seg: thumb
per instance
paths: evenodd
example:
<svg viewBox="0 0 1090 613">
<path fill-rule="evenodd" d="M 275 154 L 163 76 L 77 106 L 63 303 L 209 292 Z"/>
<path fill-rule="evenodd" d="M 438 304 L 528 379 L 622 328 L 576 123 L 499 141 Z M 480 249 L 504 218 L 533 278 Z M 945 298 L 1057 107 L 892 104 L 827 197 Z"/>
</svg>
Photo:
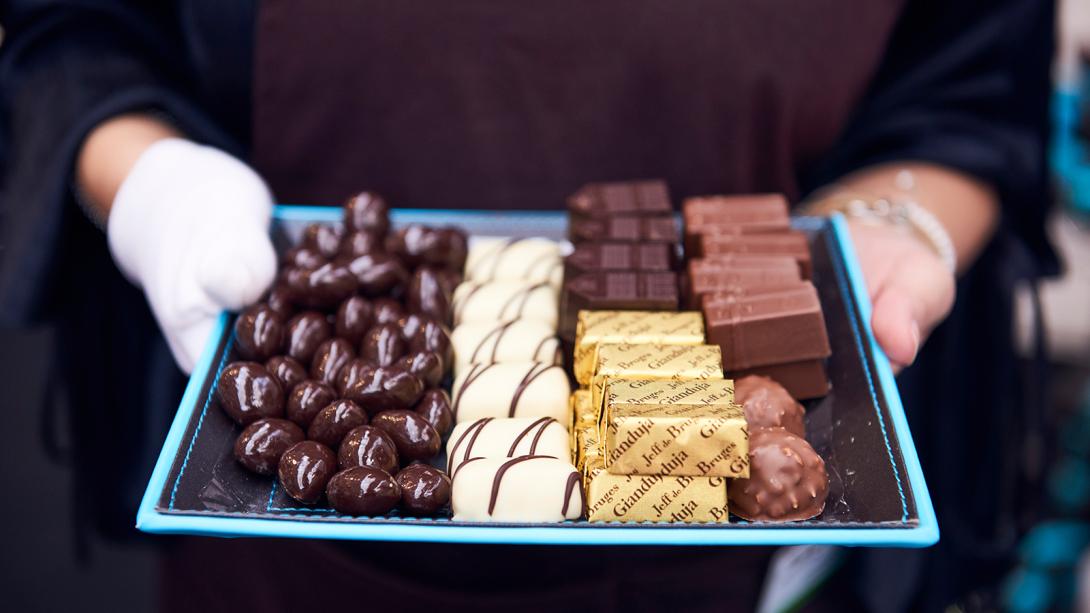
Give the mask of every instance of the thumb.
<svg viewBox="0 0 1090 613">
<path fill-rule="evenodd" d="M 876 339 L 889 358 L 895 365 L 903 367 L 913 363 L 923 340 L 930 331 L 949 311 L 953 303 L 954 291 L 954 278 L 939 262 L 917 261 L 896 266 L 875 294 L 871 324 Z"/>
<path fill-rule="evenodd" d="M 269 238 L 263 230 L 248 228 L 237 230 L 228 241 L 217 241 L 223 248 L 206 250 L 197 269 L 198 282 L 212 301 L 222 308 L 236 311 L 258 300 L 262 294 L 273 282 L 276 272 L 276 256 Z"/>
</svg>

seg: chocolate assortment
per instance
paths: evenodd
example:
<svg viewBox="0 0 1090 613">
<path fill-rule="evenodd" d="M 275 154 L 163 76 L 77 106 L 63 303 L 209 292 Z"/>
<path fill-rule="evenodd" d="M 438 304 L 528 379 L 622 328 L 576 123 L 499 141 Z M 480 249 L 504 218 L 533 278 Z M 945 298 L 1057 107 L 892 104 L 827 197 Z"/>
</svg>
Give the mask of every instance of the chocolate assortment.
<svg viewBox="0 0 1090 613">
<path fill-rule="evenodd" d="M 434 461 L 454 420 L 450 398 L 441 387 L 455 363 L 449 331 L 453 294 L 468 252 L 465 234 L 455 229 L 414 226 L 390 233 L 387 204 L 379 195 L 364 191 L 345 203 L 343 227 L 313 224 L 304 229 L 301 244 L 284 252 L 278 277 L 265 302 L 245 308 L 234 323 L 234 348 L 240 360 L 226 365 L 216 383 L 216 396 L 223 411 L 243 428 L 233 451 L 239 464 L 256 474 L 274 475 L 285 493 L 303 506 L 327 503 L 338 512 L 351 515 L 382 515 L 397 509 L 415 515 L 442 514 L 449 504 L 451 489 L 445 473 L 419 463 Z"/>
<path fill-rule="evenodd" d="M 214 388 L 222 410 L 242 428 L 233 448 L 237 462 L 252 473 L 274 476 L 285 494 L 301 505 L 327 505 L 340 514 L 438 516 L 473 522 L 559 522 L 568 520 L 726 524 L 732 515 L 751 521 L 800 521 L 822 514 L 830 485 L 824 462 L 806 439 L 806 410 L 797 400 L 821 396 L 830 390 L 824 361 L 832 354 L 806 236 L 791 230 L 786 200 L 777 195 L 713 196 L 685 200 L 679 227 L 664 181 L 633 181 L 586 185 L 568 199 L 570 249 L 544 238 L 480 238 L 470 242 L 460 230 L 417 225 L 391 228 L 385 199 L 367 191 L 346 201 L 342 226 L 308 225 L 299 245 L 284 252 L 280 274 L 262 303 L 245 308 L 234 324 L 234 346 L 239 360 L 226 365 Z"/>
</svg>

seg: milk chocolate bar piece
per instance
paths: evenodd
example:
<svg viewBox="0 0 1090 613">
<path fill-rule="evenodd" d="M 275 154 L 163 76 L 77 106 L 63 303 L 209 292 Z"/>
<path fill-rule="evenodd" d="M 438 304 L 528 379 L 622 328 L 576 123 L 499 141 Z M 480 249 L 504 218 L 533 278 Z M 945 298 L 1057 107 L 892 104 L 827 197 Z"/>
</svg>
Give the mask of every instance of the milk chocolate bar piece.
<svg viewBox="0 0 1090 613">
<path fill-rule="evenodd" d="M 577 381 L 582 385 L 589 385 L 597 362 L 597 350 L 600 343 L 691 345 L 705 344 L 704 323 L 700 313 L 693 311 L 587 311 L 579 311 L 573 360 L 573 370 Z"/>
<path fill-rule="evenodd" d="M 700 252 L 692 255 L 710 257 L 734 254 L 771 255 L 783 255 L 793 257 L 798 263 L 802 278 L 811 279 L 812 269 L 811 255 L 806 235 L 800 232 L 787 232 L 771 234 L 705 234 L 700 237 Z"/>
<path fill-rule="evenodd" d="M 613 377 L 622 377 L 628 379 L 723 379 L 723 373 L 720 348 L 715 345 L 614 344 L 599 344 L 595 371 L 590 386 L 593 406 L 601 410 L 606 383 Z"/>
<path fill-rule="evenodd" d="M 590 218 L 603 218 L 621 215 L 650 216 L 668 214 L 673 210 L 666 183 L 662 180 L 639 180 L 635 181 L 594 183 L 585 185 L 567 199 L 568 210 L 572 216 Z"/>
<path fill-rule="evenodd" d="M 828 357 L 831 353 L 820 302 L 815 288 L 810 283 L 796 288 L 752 295 L 723 297 L 704 310 L 708 341 L 721 347 L 724 368 L 729 371 L 744 370 L 754 367 Z"/>
<path fill-rule="evenodd" d="M 581 469 L 583 473 L 586 492 L 588 521 L 656 522 L 673 523 L 725 523 L 729 521 L 726 479 L 718 477 L 669 476 L 663 475 L 618 475 L 608 472 L 605 467 L 602 448 L 595 428 L 588 428 L 580 433 L 580 440 L 586 442 Z"/>
<path fill-rule="evenodd" d="M 616 474 L 635 474 L 693 476 L 745 477 L 749 475 L 748 431 L 743 408 L 733 402 L 733 382 L 729 380 L 648 380 L 613 378 L 606 387 L 604 444 L 607 471 Z"/>
<path fill-rule="evenodd" d="M 464 421 L 457 424 L 450 436 L 446 446 L 448 474 L 453 474 L 461 464 L 475 457 L 504 458 L 526 455 L 542 455 L 567 460 L 571 454 L 569 436 L 566 427 L 551 417 L 540 417 L 494 418 L 488 417 L 468 422 Z"/>
<path fill-rule="evenodd" d="M 802 282 L 797 261 L 789 256 L 767 256 L 743 254 L 734 254 L 712 258 L 700 258 L 688 260 L 687 269 L 686 299 L 689 308 L 700 308 L 703 296 L 712 292 L 743 293 L 760 289 L 773 289 L 790 287 Z"/>
<path fill-rule="evenodd" d="M 452 475 L 451 505 L 454 521 L 503 522 L 559 522 L 569 519 L 577 519 L 584 514 L 585 500 L 580 474 L 568 460 L 544 456 L 520 456 L 513 458 L 475 458 L 462 463 Z"/>
<path fill-rule="evenodd" d="M 691 256 L 700 255 L 700 236 L 704 234 L 760 234 L 789 231 L 790 225 L 789 211 L 786 199 L 781 194 L 753 194 L 732 196 L 709 196 L 689 198 L 683 204 L 683 219 L 686 253 Z"/>
<path fill-rule="evenodd" d="M 567 280 L 586 273 L 615 271 L 648 272 L 668 272 L 674 269 L 677 259 L 674 246 L 664 243 L 607 243 L 589 242 L 576 245 L 574 251 L 564 259 L 564 275 Z"/>
<path fill-rule="evenodd" d="M 825 364 L 823 359 L 816 358 L 791 362 L 758 366 L 729 373 L 731 377 L 739 378 L 749 375 L 759 375 L 769 377 L 781 385 L 796 399 L 805 399 L 823 397 L 829 392 L 831 386 L 827 374 Z"/>
<path fill-rule="evenodd" d="M 587 241 L 650 242 L 677 244 L 681 239 L 675 218 L 671 215 L 654 217 L 620 216 L 598 219 L 583 219 L 573 218 L 569 219 L 569 238 L 576 243 Z"/>
<path fill-rule="evenodd" d="M 559 335 L 570 339 L 574 336 L 580 310 L 612 310 L 677 311 L 679 304 L 678 279 L 676 274 L 671 272 L 600 272 L 586 274 L 566 280 L 561 298 Z"/>
</svg>

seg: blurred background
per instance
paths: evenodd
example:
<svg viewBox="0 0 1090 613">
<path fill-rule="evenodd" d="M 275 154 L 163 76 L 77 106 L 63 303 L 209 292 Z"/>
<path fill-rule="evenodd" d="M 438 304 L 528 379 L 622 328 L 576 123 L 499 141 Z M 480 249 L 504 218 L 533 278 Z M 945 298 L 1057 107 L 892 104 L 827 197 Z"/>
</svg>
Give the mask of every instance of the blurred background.
<svg viewBox="0 0 1090 613">
<path fill-rule="evenodd" d="M 997 605 L 1013 611 L 1090 610 L 1090 310 L 1090 0 L 1062 0 L 1058 26 L 1061 36 L 1055 66 L 1053 168 L 1058 205 L 1049 231 L 1066 267 L 1063 276 L 1043 283 L 1039 312 L 1028 291 L 1019 295 L 1018 335 L 1029 367 L 1037 311 L 1043 316 L 1050 385 L 1048 393 L 1047 483 L 1048 498 L 1011 555 L 1009 574 L 982 593 L 968 594 L 952 610 L 989 609 Z M 74 490 L 68 450 L 72 447 L 62 391 L 50 385 L 48 351 L 56 346 L 50 329 L 0 330 L 0 389 L 4 390 L 5 435 L 0 450 L 0 490 L 5 494 L 0 513 L 4 545 L 0 550 L 0 576 L 6 589 L 3 601 L 7 611 L 57 610 L 90 602 L 109 602 L 112 610 L 150 610 L 155 608 L 158 552 L 171 545 L 169 537 L 146 538 L 127 526 L 80 526 L 73 520 L 78 505 L 89 504 L 86 493 Z M 140 469 L 150 473 L 154 456 Z"/>
</svg>

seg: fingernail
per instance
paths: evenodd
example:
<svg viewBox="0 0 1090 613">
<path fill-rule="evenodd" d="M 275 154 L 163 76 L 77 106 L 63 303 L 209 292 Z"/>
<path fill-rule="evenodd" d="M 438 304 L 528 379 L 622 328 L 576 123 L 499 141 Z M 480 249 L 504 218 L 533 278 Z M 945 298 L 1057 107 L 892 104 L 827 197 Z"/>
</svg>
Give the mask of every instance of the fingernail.
<svg viewBox="0 0 1090 613">
<path fill-rule="evenodd" d="M 919 326 L 917 322 L 913 320 L 910 332 L 913 343 L 913 347 L 911 360 L 914 360 L 918 352 L 920 344 L 921 334 Z"/>
</svg>

